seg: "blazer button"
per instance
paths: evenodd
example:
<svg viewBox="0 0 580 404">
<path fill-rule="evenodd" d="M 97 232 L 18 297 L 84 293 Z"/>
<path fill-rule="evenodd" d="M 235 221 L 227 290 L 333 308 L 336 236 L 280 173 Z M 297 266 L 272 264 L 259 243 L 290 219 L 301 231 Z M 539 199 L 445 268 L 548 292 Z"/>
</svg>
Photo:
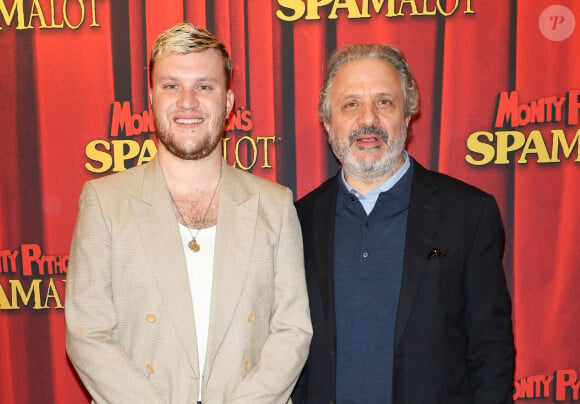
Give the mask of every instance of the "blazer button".
<svg viewBox="0 0 580 404">
<path fill-rule="evenodd" d="M 156 318 L 155 314 L 150 313 L 146 315 L 146 321 L 150 323 L 152 323 L 156 322 Z"/>
<path fill-rule="evenodd" d="M 250 323 L 254 321 L 255 317 L 255 313 L 254 312 L 250 312 L 247 317 L 247 321 Z"/>
<path fill-rule="evenodd" d="M 150 364 L 147 364 L 146 366 L 146 370 L 147 370 L 149 374 L 153 374 L 155 370 L 154 371 L 154 367 Z"/>
<path fill-rule="evenodd" d="M 243 367 L 245 371 L 248 371 L 249 369 L 249 363 L 247 360 L 243 362 Z"/>
</svg>

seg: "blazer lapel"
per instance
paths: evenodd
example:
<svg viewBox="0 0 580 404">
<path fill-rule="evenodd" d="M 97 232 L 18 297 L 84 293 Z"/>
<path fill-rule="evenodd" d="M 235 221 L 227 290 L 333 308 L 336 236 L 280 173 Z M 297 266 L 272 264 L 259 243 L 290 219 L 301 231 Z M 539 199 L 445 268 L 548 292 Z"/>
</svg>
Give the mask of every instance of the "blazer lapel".
<svg viewBox="0 0 580 404">
<path fill-rule="evenodd" d="M 165 306 L 174 328 L 180 339 L 185 352 L 195 375 L 199 377 L 198 356 L 195 329 L 195 323 L 188 277 L 182 242 L 171 200 L 163 175 L 156 158 L 145 166 L 141 196 L 137 198 L 130 197 L 130 202 L 136 222 L 140 232 L 143 249 L 149 260 L 152 273 Z"/>
<path fill-rule="evenodd" d="M 428 254 L 433 245 L 432 244 L 441 214 L 441 209 L 437 199 L 433 197 L 438 187 L 428 180 L 428 171 L 414 161 L 414 170 L 406 233 L 405 252 L 402 280 L 396 321 L 394 346 L 396 351 L 409 317 L 424 271 Z"/>
<path fill-rule="evenodd" d="M 244 286 L 251 259 L 254 241 L 259 202 L 259 192 L 251 191 L 241 185 L 246 180 L 240 179 L 236 169 L 229 166 L 223 161 L 222 183 L 220 188 L 216 237 L 210 320 L 206 358 L 204 373 L 210 374 L 212 369 L 215 358 L 224 340 L 237 308 Z"/>
<path fill-rule="evenodd" d="M 326 188 L 314 202 L 313 231 L 314 236 L 312 241 L 316 247 L 312 250 L 317 252 L 314 256 L 315 266 L 322 299 L 324 306 L 324 311 L 330 343 L 332 347 L 336 347 L 336 324 L 334 290 L 334 234 L 337 196 L 338 188 L 338 176 L 334 176 L 327 184 Z M 314 257 L 306 257 L 311 259 Z"/>
</svg>

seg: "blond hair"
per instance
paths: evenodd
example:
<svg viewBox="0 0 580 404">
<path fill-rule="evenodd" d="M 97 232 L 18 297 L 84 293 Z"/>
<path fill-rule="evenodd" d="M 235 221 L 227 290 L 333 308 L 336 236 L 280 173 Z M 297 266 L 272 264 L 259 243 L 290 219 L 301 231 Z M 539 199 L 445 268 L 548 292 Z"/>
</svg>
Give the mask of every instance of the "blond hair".
<svg viewBox="0 0 580 404">
<path fill-rule="evenodd" d="M 230 87 L 231 78 L 233 67 L 229 54 L 226 49 L 224 44 L 216 38 L 216 36 L 204 29 L 196 26 L 188 22 L 179 23 L 165 31 L 157 37 L 153 44 L 149 64 L 149 74 L 150 86 L 152 86 L 152 80 L 155 63 L 158 60 L 173 55 L 186 55 L 195 52 L 200 52 L 211 49 L 217 51 L 221 56 L 223 60 L 224 71 L 226 78 L 226 88 Z"/>
</svg>

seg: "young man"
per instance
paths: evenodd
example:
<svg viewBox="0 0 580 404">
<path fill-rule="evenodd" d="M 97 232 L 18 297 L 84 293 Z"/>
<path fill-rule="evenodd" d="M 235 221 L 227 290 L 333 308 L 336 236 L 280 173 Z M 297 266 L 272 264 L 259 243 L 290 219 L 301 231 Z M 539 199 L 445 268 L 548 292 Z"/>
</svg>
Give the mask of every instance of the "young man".
<svg viewBox="0 0 580 404">
<path fill-rule="evenodd" d="M 330 146 L 342 165 L 341 172 L 296 203 L 303 232 L 307 280 L 314 334 L 309 359 L 293 396 L 294 403 L 474 403 L 489 404 L 510 402 L 514 352 L 509 297 L 502 264 L 503 229 L 497 205 L 492 196 L 457 180 L 425 169 L 404 152 L 409 121 L 418 111 L 419 94 L 415 80 L 402 53 L 392 45 L 349 45 L 337 51 L 330 59 L 320 97 L 319 114 L 327 133 Z"/>
<path fill-rule="evenodd" d="M 182 22 L 160 35 L 153 45 L 150 63 L 150 97 L 159 144 L 157 156 L 148 164 L 86 183 L 83 188 L 70 256 L 66 292 L 67 353 L 95 402 L 126 403 L 286 403 L 306 359 L 312 331 L 304 276 L 301 234 L 290 190 L 228 166 L 222 159 L 222 134 L 235 99 L 230 87 L 232 65 L 224 45 L 207 31 Z"/>
</svg>

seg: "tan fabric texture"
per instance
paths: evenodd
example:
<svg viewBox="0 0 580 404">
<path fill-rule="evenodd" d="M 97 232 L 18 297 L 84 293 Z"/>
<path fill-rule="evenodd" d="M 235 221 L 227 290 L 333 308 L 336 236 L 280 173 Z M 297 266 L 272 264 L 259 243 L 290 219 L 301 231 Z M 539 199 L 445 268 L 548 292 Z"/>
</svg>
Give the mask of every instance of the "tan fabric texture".
<svg viewBox="0 0 580 404">
<path fill-rule="evenodd" d="M 67 352 L 81 379 L 95 401 L 101 403 L 196 403 L 200 378 L 202 378 L 202 403 L 286 403 L 307 357 L 312 332 L 305 284 L 301 232 L 289 189 L 224 164 L 219 201 L 209 335 L 204 375 L 199 375 L 194 316 L 183 249 L 171 200 L 159 165 L 155 159 L 148 164 L 86 183 L 81 193 L 78 216 L 73 236 L 67 278 L 65 305 Z"/>
</svg>

